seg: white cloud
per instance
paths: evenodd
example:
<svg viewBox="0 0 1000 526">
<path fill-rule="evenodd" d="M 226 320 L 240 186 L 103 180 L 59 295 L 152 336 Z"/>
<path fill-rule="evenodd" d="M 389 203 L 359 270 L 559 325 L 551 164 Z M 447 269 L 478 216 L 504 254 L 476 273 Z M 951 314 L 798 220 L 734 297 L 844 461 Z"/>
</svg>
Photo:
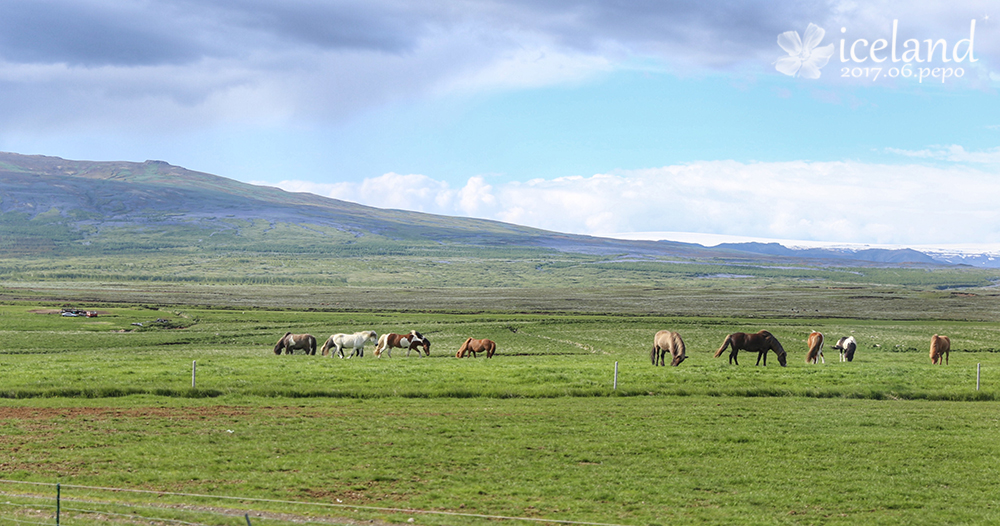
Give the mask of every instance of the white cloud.
<svg viewBox="0 0 1000 526">
<path fill-rule="evenodd" d="M 745 163 L 730 161 L 711 161 L 649 169 L 491 185 L 482 176 L 471 177 L 463 188 L 456 190 L 444 182 L 422 175 L 387 174 L 358 184 L 318 185 L 288 180 L 277 186 L 298 191 L 310 188 L 316 193 L 378 207 L 396 208 L 450 215 L 467 215 L 563 232 L 597 235 L 626 232 L 663 231 L 697 232 L 774 238 L 869 243 L 1000 242 L 1000 211 L 995 204 L 995 196 L 1000 194 L 1000 178 L 996 173 L 962 166 L 944 168 L 915 165 L 886 165 L 851 162 L 815 162 Z M 420 199 L 400 197 L 418 195 Z"/>
<path fill-rule="evenodd" d="M 893 148 L 886 148 L 886 152 L 915 158 L 931 159 L 959 163 L 986 164 L 1000 164 L 1000 147 L 979 151 L 969 151 L 959 145 L 951 145 L 947 146 L 934 146 L 920 150 L 909 150 Z"/>
</svg>

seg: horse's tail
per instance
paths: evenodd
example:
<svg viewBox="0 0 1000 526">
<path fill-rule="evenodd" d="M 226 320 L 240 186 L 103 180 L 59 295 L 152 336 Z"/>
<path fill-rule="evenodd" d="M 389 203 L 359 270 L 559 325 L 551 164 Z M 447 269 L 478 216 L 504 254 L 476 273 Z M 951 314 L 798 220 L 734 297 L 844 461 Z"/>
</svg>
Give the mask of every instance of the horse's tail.
<svg viewBox="0 0 1000 526">
<path fill-rule="evenodd" d="M 718 349 L 714 355 L 715 358 L 721 356 L 728 346 L 733 345 L 735 348 L 735 345 L 732 340 L 732 334 L 726 336 L 726 338 L 722 346 Z"/>
<path fill-rule="evenodd" d="M 315 355 L 317 350 L 317 339 L 313 336 L 308 334 L 310 356 L 311 355 Z"/>
<path fill-rule="evenodd" d="M 334 338 L 330 337 L 326 341 L 322 347 L 321 351 L 321 355 L 323 356 L 327 356 L 331 347 L 333 339 Z"/>
<path fill-rule="evenodd" d="M 496 343 L 490 339 L 486 349 L 487 353 L 487 358 L 493 358 L 491 357 L 495 354 L 496 348 Z"/>
<path fill-rule="evenodd" d="M 374 355 L 379 358 L 381 354 L 384 351 L 387 344 L 388 334 L 390 333 L 385 333 L 379 337 L 377 344 L 374 350 Z"/>
</svg>

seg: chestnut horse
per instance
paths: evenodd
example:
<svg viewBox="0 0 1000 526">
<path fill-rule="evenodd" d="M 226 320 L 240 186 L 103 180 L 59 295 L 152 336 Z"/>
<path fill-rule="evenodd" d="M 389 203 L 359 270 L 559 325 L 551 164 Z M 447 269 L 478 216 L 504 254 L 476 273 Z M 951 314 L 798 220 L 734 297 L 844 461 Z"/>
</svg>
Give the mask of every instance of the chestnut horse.
<svg viewBox="0 0 1000 526">
<path fill-rule="evenodd" d="M 950 339 L 946 336 L 940 336 L 936 334 L 931 337 L 930 353 L 930 357 L 933 364 L 949 363 L 948 362 L 950 351 Z"/>
<path fill-rule="evenodd" d="M 321 353 L 324 357 L 329 353 L 332 358 L 333 353 L 330 348 L 334 348 L 339 358 L 344 358 L 343 348 L 349 348 L 353 351 L 347 358 L 355 356 L 363 357 L 364 353 L 364 345 L 368 342 L 376 343 L 377 335 L 375 331 L 370 330 L 368 331 L 362 331 L 351 334 L 346 334 L 340 333 L 331 335 L 322 347 Z"/>
<path fill-rule="evenodd" d="M 685 349 L 685 345 L 679 333 L 666 330 L 661 330 L 656 333 L 654 337 L 654 342 L 651 353 L 651 361 L 654 366 L 665 366 L 665 355 L 669 352 L 672 357 L 671 366 L 677 366 L 686 359 Z"/>
<path fill-rule="evenodd" d="M 459 350 L 456 354 L 456 358 L 462 358 L 470 354 L 475 358 L 477 353 L 482 352 L 486 353 L 487 358 L 492 358 L 496 349 L 496 344 L 492 340 L 486 339 L 475 339 L 470 337 L 464 342 Z"/>
<path fill-rule="evenodd" d="M 853 336 L 849 337 L 841 337 L 833 348 L 840 350 L 840 362 L 851 362 L 853 359 L 857 345 L 856 341 Z"/>
<path fill-rule="evenodd" d="M 760 365 L 762 356 L 766 367 L 766 355 L 769 350 L 773 350 L 777 356 L 781 367 L 786 367 L 786 353 L 777 339 L 767 331 L 763 330 L 755 334 L 750 334 L 739 332 L 728 335 L 719 350 L 715 353 L 714 357 L 720 357 L 727 347 L 732 346 L 729 357 L 729 363 L 738 365 L 737 355 L 740 350 L 745 350 L 749 352 L 758 352 L 757 365 Z"/>
<path fill-rule="evenodd" d="M 274 348 L 274 354 L 280 355 L 283 349 L 286 354 L 292 354 L 295 349 L 303 349 L 307 355 L 315 355 L 317 348 L 317 342 L 316 338 L 309 334 L 294 334 L 287 332 L 277 343 Z"/>
<path fill-rule="evenodd" d="M 806 363 L 816 364 L 820 359 L 824 365 L 825 363 L 823 352 L 824 337 L 822 333 L 813 331 L 809 336 L 807 342 L 808 350 L 806 358 Z"/>
<path fill-rule="evenodd" d="M 384 334 L 379 338 L 378 343 L 374 351 L 375 356 L 381 357 L 382 352 L 386 352 L 387 356 L 391 358 L 391 348 L 402 348 L 407 350 L 406 356 L 409 356 L 411 350 L 416 349 L 418 357 L 422 357 L 420 350 L 422 346 L 425 354 L 429 356 L 430 341 L 418 332 L 412 329 L 409 334 L 403 335 L 392 333 Z"/>
</svg>

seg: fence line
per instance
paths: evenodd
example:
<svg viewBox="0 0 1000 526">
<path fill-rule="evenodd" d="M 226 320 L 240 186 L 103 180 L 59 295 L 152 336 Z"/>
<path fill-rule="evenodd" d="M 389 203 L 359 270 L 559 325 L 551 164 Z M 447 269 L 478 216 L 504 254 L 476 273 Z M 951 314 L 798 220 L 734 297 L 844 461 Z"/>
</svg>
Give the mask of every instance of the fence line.
<svg viewBox="0 0 1000 526">
<path fill-rule="evenodd" d="M 434 510 L 425 510 L 414 508 L 401 508 L 335 503 L 311 502 L 275 499 L 176 492 L 80 485 L 22 481 L 0 479 L 0 484 L 17 484 L 53 487 L 60 486 L 64 488 L 128 493 L 238 501 L 307 506 L 413 514 L 435 515 L 474 518 L 560 524 L 584 526 L 626 526 L 619 524 L 556 519 L 453 512 Z M 66 498 L 62 500 L 77 502 L 87 502 Z M 47 523 L 38 523 L 47 526 L 52 526 Z M 185 510 L 190 512 L 199 510 Z M 161 519 L 167 521 L 171 519 Z"/>
</svg>

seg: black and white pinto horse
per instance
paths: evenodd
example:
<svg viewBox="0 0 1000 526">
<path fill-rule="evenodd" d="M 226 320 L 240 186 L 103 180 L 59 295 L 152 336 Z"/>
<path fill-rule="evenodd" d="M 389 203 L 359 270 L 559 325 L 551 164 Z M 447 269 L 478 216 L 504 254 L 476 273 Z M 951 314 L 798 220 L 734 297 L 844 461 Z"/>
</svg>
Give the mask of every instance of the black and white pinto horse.
<svg viewBox="0 0 1000 526">
<path fill-rule="evenodd" d="M 833 348 L 840 351 L 840 362 L 852 362 L 854 357 L 857 346 L 857 342 L 853 336 L 849 337 L 841 337 Z"/>
<path fill-rule="evenodd" d="M 370 330 L 368 331 L 362 331 L 351 334 L 347 334 L 339 333 L 331 335 L 322 347 L 321 353 L 324 357 L 329 353 L 332 357 L 331 347 L 335 350 L 339 358 L 345 358 L 343 348 L 353 349 L 351 353 L 347 358 L 355 356 L 363 357 L 364 353 L 364 346 L 367 342 L 376 343 L 377 339 L 377 335 L 375 331 Z"/>
</svg>

